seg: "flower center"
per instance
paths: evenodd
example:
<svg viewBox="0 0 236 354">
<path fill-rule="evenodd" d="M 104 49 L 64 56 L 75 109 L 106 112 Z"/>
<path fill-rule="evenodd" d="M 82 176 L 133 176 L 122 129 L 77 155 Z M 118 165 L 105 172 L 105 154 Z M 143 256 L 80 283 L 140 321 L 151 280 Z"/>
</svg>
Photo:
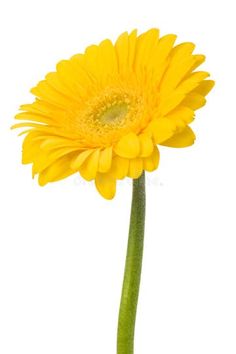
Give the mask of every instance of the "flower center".
<svg viewBox="0 0 236 354">
<path fill-rule="evenodd" d="M 128 112 L 128 107 L 127 103 L 114 103 L 116 104 L 112 105 L 105 110 L 100 116 L 99 118 L 101 122 L 101 123 L 108 124 L 117 124 L 121 122 L 124 119 Z"/>
<path fill-rule="evenodd" d="M 115 88 L 106 88 L 106 89 L 94 95 L 94 97 L 85 102 L 83 108 L 76 112 L 75 115 L 70 117 L 69 125 L 78 136 L 79 141 L 87 146 L 108 146 L 114 143 L 123 135 L 131 131 L 138 131 L 145 116 L 144 111 L 144 101 L 142 95 L 131 89 Z"/>
</svg>

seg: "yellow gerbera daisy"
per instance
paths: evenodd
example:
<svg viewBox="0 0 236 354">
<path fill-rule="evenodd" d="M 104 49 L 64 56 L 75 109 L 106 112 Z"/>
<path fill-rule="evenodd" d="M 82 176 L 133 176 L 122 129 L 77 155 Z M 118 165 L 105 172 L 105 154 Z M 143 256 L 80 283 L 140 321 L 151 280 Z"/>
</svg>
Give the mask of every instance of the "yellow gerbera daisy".
<svg viewBox="0 0 236 354">
<path fill-rule="evenodd" d="M 116 181 L 127 176 L 136 179 L 145 171 L 153 171 L 158 167 L 159 159 L 158 144 L 173 147 L 185 147 L 193 144 L 195 136 L 189 125 L 194 117 L 194 111 L 205 104 L 205 97 L 214 85 L 213 81 L 205 79 L 210 75 L 205 71 L 194 71 L 206 58 L 202 55 L 193 55 L 194 43 L 184 43 L 174 46 L 176 36 L 172 34 L 159 38 L 159 31 L 154 28 L 140 35 L 135 30 L 130 33 L 123 33 L 114 44 L 109 40 L 104 40 L 98 45 L 90 45 L 83 54 L 78 54 L 69 59 L 57 63 L 56 72 L 49 73 L 31 92 L 36 96 L 34 103 L 20 106 L 21 112 L 15 118 L 26 121 L 13 127 L 28 127 L 23 144 L 23 163 L 33 163 L 33 175 L 38 174 L 40 185 L 59 180 L 77 172 L 86 180 L 95 180 L 96 187 L 103 197 L 110 199 L 115 195 Z"/>
</svg>

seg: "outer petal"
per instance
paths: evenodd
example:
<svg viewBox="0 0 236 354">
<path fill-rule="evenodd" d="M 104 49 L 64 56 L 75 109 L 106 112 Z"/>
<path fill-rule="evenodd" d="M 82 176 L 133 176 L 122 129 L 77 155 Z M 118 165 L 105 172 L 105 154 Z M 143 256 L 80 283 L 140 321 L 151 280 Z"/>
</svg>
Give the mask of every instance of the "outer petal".
<svg viewBox="0 0 236 354">
<path fill-rule="evenodd" d="M 94 82 L 94 71 L 92 74 L 86 66 L 87 63 L 85 55 L 78 54 L 73 56 L 70 59 L 70 63 L 72 72 L 72 76 L 73 80 L 71 84 L 72 84 L 72 86 L 79 94 L 84 95 L 87 90 L 85 89 Z M 66 72 L 64 74 L 64 79 L 66 82 L 68 76 Z"/>
<path fill-rule="evenodd" d="M 198 84 L 196 88 L 186 95 L 186 97 L 182 102 L 182 104 L 194 110 L 196 110 L 200 108 L 205 105 L 206 101 L 205 97 L 210 91 L 213 87 L 215 83 L 211 80 L 204 80 Z"/>
<path fill-rule="evenodd" d="M 115 145 L 114 150 L 116 153 L 118 155 L 122 157 L 129 158 L 134 158 L 138 156 L 140 151 L 140 145 L 139 140 L 136 134 L 132 132 L 119 139 L 121 140 Z"/>
<path fill-rule="evenodd" d="M 119 156 L 114 156 L 112 162 L 111 171 L 110 169 L 111 176 L 112 176 L 116 179 L 122 179 L 128 175 L 129 164 L 129 160 L 125 158 L 123 158 Z"/>
<path fill-rule="evenodd" d="M 98 173 L 95 180 L 95 184 L 98 191 L 103 197 L 109 200 L 113 198 L 115 196 L 116 188 L 116 180 L 108 173 Z"/>
<path fill-rule="evenodd" d="M 177 37 L 177 36 L 173 34 L 169 34 L 160 38 L 159 43 L 158 41 L 156 52 L 154 53 L 156 61 L 155 63 L 156 67 L 164 61 L 167 57 L 171 51 L 172 48 Z"/>
<path fill-rule="evenodd" d="M 112 147 L 107 147 L 109 148 L 106 148 L 100 152 L 99 160 L 98 169 L 99 172 L 104 173 L 108 171 L 110 169 L 112 160 Z"/>
<path fill-rule="evenodd" d="M 193 90 L 197 87 L 198 87 L 199 83 L 209 76 L 209 73 L 205 72 L 201 71 L 203 72 L 198 71 L 200 72 L 195 72 L 190 75 L 179 84 L 177 90 L 178 88 L 178 92 L 182 92 L 186 94 L 187 93 Z"/>
<path fill-rule="evenodd" d="M 214 87 L 215 83 L 213 80 L 204 80 L 206 81 L 202 81 L 199 85 L 194 91 L 194 92 L 198 93 L 203 96 L 205 96 L 210 92 L 213 87 Z"/>
<path fill-rule="evenodd" d="M 160 88 L 161 95 L 165 95 L 169 93 L 174 90 L 187 73 L 193 65 L 194 61 L 193 57 L 187 57 L 186 59 L 181 61 L 178 65 L 170 65 L 168 69 L 164 75 Z"/>
<path fill-rule="evenodd" d="M 193 122 L 192 121 L 194 117 L 194 111 L 191 109 L 187 107 L 182 106 L 178 106 L 178 107 L 169 113 L 166 117 L 167 118 L 174 121 L 176 123 L 177 127 L 182 126 L 183 123 L 185 125 L 191 122 Z M 182 121 L 182 124 L 181 123 Z"/>
<path fill-rule="evenodd" d="M 177 91 L 174 91 L 172 94 L 165 96 L 161 99 L 159 110 L 162 115 L 164 116 L 174 109 L 182 102 L 186 95 Z"/>
<path fill-rule="evenodd" d="M 128 67 L 131 69 L 133 69 L 133 66 L 136 52 L 137 34 L 137 30 L 133 30 L 129 35 L 129 40 L 128 38 L 129 44 L 128 62 Z"/>
<path fill-rule="evenodd" d="M 73 155 L 74 154 L 70 155 L 69 154 L 67 155 L 62 157 L 57 160 L 41 172 L 40 172 L 39 176 L 39 180 L 38 180 L 40 185 L 43 186 L 49 182 L 52 182 L 60 180 L 65 178 L 73 174 L 74 172 L 75 171 L 70 168 L 71 159 Z"/>
<path fill-rule="evenodd" d="M 150 124 L 148 128 L 148 130 L 152 132 L 152 134 L 155 144 L 159 144 L 164 141 L 171 137 L 175 133 L 176 127 L 176 126 L 175 122 L 171 121 L 170 119 L 164 118 L 160 118 L 158 119 L 154 119 Z"/>
<path fill-rule="evenodd" d="M 153 73 L 154 81 L 158 83 L 162 76 L 166 68 L 168 60 L 167 59 L 170 53 L 176 39 L 176 35 L 170 34 L 160 38 L 160 39 L 153 51 L 152 55 L 150 59 L 150 64 L 153 68 Z"/>
<path fill-rule="evenodd" d="M 170 55 L 171 59 L 171 63 L 172 65 L 191 55 L 195 47 L 195 46 L 193 43 L 189 42 L 185 42 L 177 45 L 173 48 Z"/>
<path fill-rule="evenodd" d="M 159 151 L 157 147 L 155 146 L 152 155 L 148 157 L 143 159 L 143 169 L 149 172 L 151 172 L 157 169 L 159 163 L 160 157 Z"/>
<path fill-rule="evenodd" d="M 100 153 L 99 149 L 97 149 L 91 154 L 81 166 L 79 170 L 80 173 L 82 177 L 88 181 L 89 181 L 93 180 L 96 176 L 98 168 L 99 155 Z"/>
<path fill-rule="evenodd" d="M 192 92 L 187 95 L 187 96 L 182 102 L 182 104 L 194 110 L 196 110 L 202 107 L 206 104 L 206 99 L 201 95 L 197 93 L 193 92 Z"/>
<path fill-rule="evenodd" d="M 41 150 L 39 154 L 38 154 L 34 157 L 33 166 L 32 173 L 33 171 L 33 176 L 36 174 L 41 172 L 60 158 L 64 156 L 68 155 L 72 152 L 75 152 L 79 149 L 75 148 L 67 147 L 62 147 L 64 148 L 54 149 L 50 151 Z"/>
<path fill-rule="evenodd" d="M 99 72 L 101 76 L 102 82 L 106 82 L 109 78 L 118 72 L 118 67 L 117 58 L 116 54 L 115 49 L 111 41 L 107 39 L 107 40 L 102 41 L 99 46 L 98 59 L 98 66 Z"/>
<path fill-rule="evenodd" d="M 135 63 L 135 69 L 136 73 L 138 71 L 148 64 L 149 60 L 153 53 L 153 49 L 157 43 L 159 38 L 159 30 L 158 30 L 154 28 L 142 34 L 138 37 L 136 52 Z"/>
<path fill-rule="evenodd" d="M 128 32 L 124 32 L 124 33 L 120 35 L 115 44 L 116 54 L 117 52 L 118 64 L 119 72 L 122 74 L 126 72 L 127 71 L 128 63 L 129 44 Z"/>
<path fill-rule="evenodd" d="M 73 100 L 68 98 L 62 94 L 58 92 L 53 88 L 50 86 L 46 80 L 44 80 L 39 82 L 37 86 L 31 89 L 31 91 L 35 96 L 40 98 L 58 107 L 59 108 L 63 108 L 67 109 L 73 105 Z"/>
<path fill-rule="evenodd" d="M 205 56 L 201 54 L 198 54 L 193 56 L 195 60 L 194 64 L 193 65 L 190 70 L 191 73 L 193 71 L 204 62 L 206 58 Z"/>
<path fill-rule="evenodd" d="M 89 149 L 79 153 L 72 161 L 71 164 L 71 168 L 76 171 L 80 170 L 79 169 L 82 165 L 87 159 L 94 151 L 93 149 Z"/>
<path fill-rule="evenodd" d="M 152 152 L 154 147 L 152 139 L 147 135 L 145 134 L 141 134 L 139 135 L 140 149 L 140 157 L 145 157 L 149 156 Z"/>
<path fill-rule="evenodd" d="M 44 140 L 41 145 L 40 147 L 46 150 L 51 150 L 56 148 L 67 147 L 77 147 L 78 151 L 80 147 L 77 142 L 73 141 L 73 140 L 58 136 L 47 135 L 49 136 L 44 136 Z"/>
<path fill-rule="evenodd" d="M 98 46 L 96 45 L 91 45 L 86 48 L 85 53 L 82 60 L 81 60 L 80 55 L 78 59 L 79 63 L 81 61 L 83 60 L 86 71 L 88 72 L 90 77 L 94 79 L 98 79 L 99 74 L 97 69 L 98 55 Z"/>
<path fill-rule="evenodd" d="M 78 99 L 78 95 L 76 95 L 76 93 L 72 88 L 72 78 L 70 77 L 68 77 L 69 81 L 71 85 L 65 85 L 60 78 L 59 74 L 56 72 L 51 72 L 46 75 L 46 80 L 49 85 L 50 86 L 57 91 L 64 95 L 70 99 L 73 98 L 76 102 Z"/>
<path fill-rule="evenodd" d="M 53 122 L 49 117 L 45 116 L 42 114 L 37 113 L 33 113 L 29 111 L 30 112 L 21 112 L 16 115 L 15 118 L 19 120 L 25 120 L 39 122 L 41 123 L 52 124 Z"/>
<path fill-rule="evenodd" d="M 135 179 L 141 176 L 143 169 L 143 162 L 142 158 L 134 158 L 136 159 L 131 159 L 129 162 L 128 177 L 134 178 Z"/>
<path fill-rule="evenodd" d="M 194 143 L 195 139 L 196 138 L 194 133 L 191 128 L 187 126 L 183 131 L 175 135 L 171 138 L 162 143 L 161 145 L 178 148 L 186 147 L 190 146 Z"/>
<path fill-rule="evenodd" d="M 23 142 L 22 151 L 22 163 L 25 164 L 31 163 L 34 161 L 35 157 L 36 155 L 37 157 L 40 152 L 40 145 L 43 139 L 42 135 L 40 132 L 34 131 L 30 131 L 25 137 Z"/>
<path fill-rule="evenodd" d="M 72 92 L 73 93 L 69 95 L 71 96 L 77 101 L 84 95 L 85 91 L 84 87 L 85 87 L 90 84 L 91 84 L 91 80 L 89 80 L 87 76 L 82 69 L 80 65 L 80 61 L 78 60 L 71 59 L 69 60 L 64 60 L 60 61 L 57 65 L 57 73 L 56 73 L 58 77 L 57 83 L 52 81 L 52 76 L 51 79 L 51 86 L 52 84 L 55 88 L 59 86 L 58 85 L 58 81 L 63 83 L 63 86 L 67 87 L 70 92 Z M 55 87 L 55 83 L 57 85 L 56 87 Z"/>
</svg>

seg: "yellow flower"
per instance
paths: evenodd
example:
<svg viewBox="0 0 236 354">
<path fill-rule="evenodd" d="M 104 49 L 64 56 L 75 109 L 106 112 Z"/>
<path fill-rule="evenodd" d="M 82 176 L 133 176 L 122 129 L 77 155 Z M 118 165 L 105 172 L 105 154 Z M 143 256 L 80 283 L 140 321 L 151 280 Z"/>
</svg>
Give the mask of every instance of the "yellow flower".
<svg viewBox="0 0 236 354">
<path fill-rule="evenodd" d="M 21 111 L 15 118 L 26 121 L 13 127 L 28 127 L 23 144 L 23 164 L 33 163 L 33 175 L 38 174 L 40 185 L 59 180 L 78 172 L 88 181 L 95 180 L 96 187 L 103 197 L 110 199 L 115 195 L 116 181 L 127 176 L 136 179 L 145 171 L 157 170 L 159 159 L 158 144 L 173 147 L 185 147 L 193 144 L 195 136 L 189 125 L 194 119 L 194 111 L 205 104 L 205 97 L 214 85 L 213 81 L 205 79 L 210 75 L 205 71 L 194 71 L 206 58 L 202 55 L 193 55 L 194 43 L 184 43 L 174 46 L 176 35 L 170 34 L 160 38 L 158 29 L 152 29 L 138 36 L 136 30 L 121 35 L 114 44 L 109 40 L 104 40 L 98 45 L 90 45 L 83 54 L 78 54 L 57 64 L 56 72 L 51 72 L 31 91 L 36 97 L 35 102 L 20 106 Z"/>
</svg>

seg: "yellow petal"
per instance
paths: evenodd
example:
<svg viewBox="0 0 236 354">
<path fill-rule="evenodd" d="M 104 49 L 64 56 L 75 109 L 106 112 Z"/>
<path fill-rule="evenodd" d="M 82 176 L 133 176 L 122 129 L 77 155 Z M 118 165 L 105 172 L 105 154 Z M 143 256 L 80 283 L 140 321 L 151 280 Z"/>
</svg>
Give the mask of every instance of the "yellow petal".
<svg viewBox="0 0 236 354">
<path fill-rule="evenodd" d="M 86 160 L 94 151 L 94 149 L 90 149 L 79 153 L 78 156 L 76 156 L 74 160 L 72 160 L 71 164 L 71 168 L 74 170 L 78 171 L 81 166 Z"/>
<path fill-rule="evenodd" d="M 46 168 L 61 157 L 77 151 L 77 148 L 69 147 L 62 147 L 64 148 L 54 149 L 50 151 L 40 151 L 40 154 L 37 154 L 34 159 L 32 173 L 33 171 L 33 176 Z"/>
<path fill-rule="evenodd" d="M 191 109 L 187 107 L 182 106 L 178 106 L 178 107 L 169 113 L 166 117 L 167 118 L 174 121 L 177 127 L 188 124 L 188 123 L 192 122 L 192 121 L 194 117 L 194 111 Z"/>
<path fill-rule="evenodd" d="M 41 148 L 49 150 L 56 148 L 63 147 L 76 147 L 76 144 L 79 150 L 79 145 L 74 141 L 70 139 L 63 138 L 58 136 L 47 136 L 49 137 L 45 137 L 45 138 L 41 145 Z"/>
<path fill-rule="evenodd" d="M 42 186 L 46 185 L 45 184 L 63 179 L 73 174 L 75 172 L 70 167 L 71 160 L 71 156 L 74 156 L 69 154 L 62 157 L 55 161 L 49 166 L 41 172 L 40 171 L 38 183 Z"/>
<path fill-rule="evenodd" d="M 98 79 L 98 74 L 99 74 L 97 69 L 98 53 L 98 46 L 96 45 L 91 45 L 86 48 L 85 53 L 83 57 L 85 67 L 88 72 L 90 77 Z"/>
<path fill-rule="evenodd" d="M 154 119 L 150 124 L 150 129 L 152 132 L 153 137 L 155 144 L 159 144 L 169 138 L 175 133 L 176 127 L 176 126 L 173 121 L 170 120 L 166 118 L 157 118 L 159 119 Z"/>
<path fill-rule="evenodd" d="M 129 48 L 128 33 L 126 32 L 119 36 L 115 44 L 116 54 L 117 52 L 118 64 L 119 72 L 122 74 L 126 72 L 127 71 L 128 63 L 128 54 Z"/>
<path fill-rule="evenodd" d="M 191 71 L 193 71 L 204 62 L 206 58 L 205 56 L 201 54 L 196 54 L 198 55 L 193 55 L 194 59 L 194 63 L 190 70 Z"/>
<path fill-rule="evenodd" d="M 140 151 L 140 145 L 139 140 L 136 134 L 132 132 L 119 139 L 121 140 L 115 145 L 114 150 L 116 153 L 118 155 L 122 157 L 129 158 L 133 158 L 137 157 Z"/>
<path fill-rule="evenodd" d="M 20 106 L 20 110 L 29 112 L 31 113 L 42 114 L 42 113 L 47 115 L 49 112 L 49 110 L 44 108 L 46 107 L 45 106 L 40 100 L 36 99 L 37 100 L 30 104 L 24 104 Z"/>
<path fill-rule="evenodd" d="M 170 53 L 176 39 L 176 35 L 170 34 L 165 36 L 161 37 L 157 44 L 153 50 L 152 56 L 150 58 L 150 64 L 153 68 L 153 73 L 154 79 L 157 83 L 160 80 L 166 68 L 168 61 L 167 59 Z"/>
<path fill-rule="evenodd" d="M 34 140 L 34 134 L 31 133 L 37 133 L 35 132 L 31 132 L 27 134 L 23 142 L 22 151 L 22 163 L 25 164 L 32 163 L 35 159 L 40 153 L 40 145 L 41 141 Z M 35 136 L 39 136 L 39 134 L 35 135 Z"/>
<path fill-rule="evenodd" d="M 43 115 L 43 114 L 27 112 L 19 112 L 15 117 L 16 119 L 21 120 L 26 120 L 38 122 L 50 124 L 52 123 L 52 120 L 48 117 Z"/>
<path fill-rule="evenodd" d="M 135 70 L 139 70 L 145 66 L 146 66 L 150 59 L 150 58 L 153 53 L 153 49 L 157 42 L 158 42 L 159 36 L 159 30 L 154 28 L 149 30 L 142 34 L 138 37 L 136 50 L 135 63 Z"/>
<path fill-rule="evenodd" d="M 16 124 L 12 126 L 11 125 L 11 129 L 26 127 L 36 128 L 34 129 L 28 129 L 28 131 L 36 131 L 41 134 L 46 135 L 60 136 L 65 138 L 69 138 L 69 139 L 73 138 L 73 133 L 72 131 L 69 135 L 65 130 L 61 129 L 57 129 L 57 127 L 41 124 L 33 123 L 29 122 L 25 122 L 23 123 Z"/>
<path fill-rule="evenodd" d="M 16 117 L 17 119 L 35 121 L 42 123 L 46 123 L 50 125 L 51 126 L 57 127 L 61 127 L 61 123 L 66 121 L 65 120 L 67 119 L 67 115 L 66 115 L 64 110 L 49 103 L 42 100 L 36 99 L 36 101 L 31 104 L 27 104 L 20 106 L 20 110 L 23 110 L 27 112 L 22 112 Z M 62 135 L 68 135 L 69 133 L 69 132 L 61 131 Z M 71 133 L 70 133 L 70 137 L 71 137 Z"/>
<path fill-rule="evenodd" d="M 116 182 L 115 178 L 111 177 L 112 176 L 108 173 L 97 173 L 95 181 L 95 184 L 98 191 L 104 198 L 110 200 L 115 196 L 116 188 Z"/>
<path fill-rule="evenodd" d="M 195 139 L 196 138 L 194 133 L 191 128 L 187 126 L 183 131 L 175 135 L 171 138 L 162 143 L 161 145 L 178 148 L 186 147 L 190 146 L 194 143 Z"/>
<path fill-rule="evenodd" d="M 134 158 L 136 159 L 131 159 L 129 162 L 128 177 L 133 178 L 135 179 L 140 177 L 142 173 L 143 169 L 143 162 L 142 158 Z"/>
<path fill-rule="evenodd" d="M 149 156 L 152 152 L 154 147 L 152 139 L 146 134 L 141 134 L 137 137 L 139 138 L 140 146 L 140 157 L 145 157 Z"/>
<path fill-rule="evenodd" d="M 94 71 L 89 69 L 94 68 L 93 65 L 90 66 L 88 65 L 87 48 L 84 55 L 80 54 L 75 55 L 70 58 L 70 73 L 67 73 L 65 69 L 64 78 L 65 82 L 68 78 L 69 75 L 71 83 L 67 83 L 74 88 L 78 93 L 82 95 L 87 91 L 86 88 L 93 84 L 95 76 L 96 76 Z M 93 64 L 97 63 L 96 58 L 96 56 L 98 52 L 98 46 L 93 46 L 96 47 L 96 53 L 93 59 Z M 90 65 L 92 61 L 92 58 L 90 58 Z M 61 75 L 63 75 L 62 72 Z"/>
<path fill-rule="evenodd" d="M 98 59 L 98 68 L 103 79 L 105 80 L 109 78 L 109 75 L 114 75 L 118 70 L 118 66 L 116 54 L 115 49 L 111 41 L 107 39 L 107 40 L 102 41 L 99 46 Z"/>
<path fill-rule="evenodd" d="M 59 79 L 63 84 L 71 93 L 70 97 L 72 97 L 73 98 L 75 102 L 80 102 L 85 92 L 84 86 L 89 86 L 87 85 L 91 84 L 91 80 L 89 80 L 88 76 L 81 67 L 80 62 L 78 59 L 76 62 L 72 59 L 68 60 L 64 60 L 60 61 L 57 65 L 57 74 Z"/>
<path fill-rule="evenodd" d="M 96 149 L 85 161 L 81 166 L 79 169 L 79 171 L 82 177 L 88 181 L 89 181 L 93 180 L 96 176 L 98 168 L 99 155 L 100 153 L 99 149 Z"/>
<path fill-rule="evenodd" d="M 203 96 L 205 96 L 210 92 L 213 87 L 214 87 L 215 83 L 213 80 L 206 80 L 202 82 L 201 82 L 198 87 L 193 91 L 197 93 L 198 93 Z"/>
<path fill-rule="evenodd" d="M 196 110 L 200 108 L 205 105 L 206 101 L 206 99 L 201 95 L 197 93 L 194 93 L 194 90 L 193 92 L 188 94 L 184 100 L 182 102 L 183 105 L 188 107 L 194 110 Z"/>
<path fill-rule="evenodd" d="M 65 96 L 61 93 L 57 92 L 55 89 L 50 86 L 46 80 L 44 80 L 39 82 L 37 86 L 31 89 L 31 94 L 32 92 L 35 96 L 40 98 L 60 108 L 63 108 L 68 109 L 73 103 L 73 101 Z"/>
<path fill-rule="evenodd" d="M 160 157 L 159 151 L 157 147 L 155 146 L 152 155 L 148 157 L 143 159 L 143 169 L 149 172 L 151 172 L 157 169 L 159 163 Z"/>
<path fill-rule="evenodd" d="M 177 37 L 177 36 L 173 34 L 169 34 L 160 38 L 160 40 L 159 40 L 156 53 L 155 53 L 157 61 L 156 65 L 160 63 L 165 60 L 171 51 L 172 48 Z"/>
<path fill-rule="evenodd" d="M 189 42 L 185 42 L 177 45 L 173 48 L 170 55 L 171 59 L 171 65 L 172 65 L 179 62 L 180 61 L 184 58 L 189 57 L 192 53 L 195 47 L 195 46 L 193 43 Z"/>
<path fill-rule="evenodd" d="M 44 125 L 36 123 L 26 122 L 21 122 L 23 123 L 18 123 L 13 125 L 12 127 L 11 125 L 11 129 L 26 127 L 30 127 L 35 128 L 46 127 L 46 128 L 49 126 L 45 125 Z"/>
<path fill-rule="evenodd" d="M 121 179 L 125 178 L 128 174 L 129 164 L 129 160 L 119 156 L 114 156 L 112 160 L 112 163 L 110 172 L 112 176 L 116 179 Z"/>
<path fill-rule="evenodd" d="M 178 92 L 185 93 L 185 94 L 193 90 L 197 87 L 198 87 L 199 83 L 207 77 L 209 76 L 209 73 L 205 72 L 194 72 L 185 79 L 177 86 Z"/>
<path fill-rule="evenodd" d="M 177 91 L 174 91 L 174 92 L 167 96 L 162 98 L 161 100 L 159 109 L 162 115 L 164 116 L 166 115 L 175 108 L 184 100 L 185 96 L 186 95 L 182 93 Z"/>
<path fill-rule="evenodd" d="M 101 151 L 100 152 L 99 162 L 98 169 L 99 172 L 104 173 L 108 171 L 110 169 L 112 160 L 112 147 L 109 147 Z"/>
<path fill-rule="evenodd" d="M 165 73 L 160 86 L 160 90 L 161 96 L 164 95 L 164 96 L 168 94 L 175 89 L 180 82 L 190 69 L 194 62 L 194 61 L 193 57 L 188 57 L 184 60 L 180 61 L 180 63 L 174 65 L 174 64 L 170 65 L 168 69 Z"/>
<path fill-rule="evenodd" d="M 66 96 L 70 99 L 72 96 L 76 102 L 78 98 L 71 87 L 71 85 L 65 85 L 61 79 L 60 81 L 60 77 L 57 72 L 51 72 L 46 75 L 46 80 L 49 85 L 57 91 Z"/>
<path fill-rule="evenodd" d="M 135 56 L 136 51 L 137 35 L 137 30 L 133 30 L 129 35 L 128 42 L 129 51 L 128 56 L 128 66 L 131 70 L 133 67 Z"/>
</svg>

